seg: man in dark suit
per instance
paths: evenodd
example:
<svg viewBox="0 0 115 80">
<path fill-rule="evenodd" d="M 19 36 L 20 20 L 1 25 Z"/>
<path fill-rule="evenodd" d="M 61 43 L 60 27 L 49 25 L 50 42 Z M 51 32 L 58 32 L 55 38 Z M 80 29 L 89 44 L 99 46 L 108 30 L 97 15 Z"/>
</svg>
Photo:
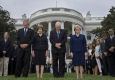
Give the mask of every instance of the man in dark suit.
<svg viewBox="0 0 115 80">
<path fill-rule="evenodd" d="M 67 36 L 67 32 L 65 30 L 61 29 L 61 25 L 60 22 L 56 22 L 55 27 L 57 29 L 52 30 L 50 33 L 50 41 L 52 45 L 52 49 L 53 63 L 53 73 L 54 77 L 64 77 L 65 65 L 65 60 L 66 46 Z M 59 59 L 59 63 L 58 65 L 58 61 Z"/>
<path fill-rule="evenodd" d="M 8 74 L 8 69 L 9 57 L 11 53 L 12 43 L 10 39 L 9 41 L 9 37 L 8 32 L 5 32 L 4 35 L 4 39 L 0 41 L 0 76 L 7 76 Z"/>
<path fill-rule="evenodd" d="M 8 74 L 11 75 L 15 73 L 16 61 L 17 54 L 18 50 L 17 42 L 14 42 L 11 50 L 11 54 L 9 58 L 9 67 Z"/>
<path fill-rule="evenodd" d="M 115 77 L 115 39 L 114 30 L 113 29 L 109 29 L 109 34 L 110 36 L 106 39 L 105 44 L 105 50 L 104 55 L 108 56 L 108 60 L 109 74 L 114 77 Z"/>
<path fill-rule="evenodd" d="M 18 53 L 17 54 L 16 69 L 15 77 L 20 77 L 22 69 L 23 69 L 23 77 L 27 77 L 28 75 L 30 63 L 31 48 L 31 43 L 34 33 L 34 31 L 33 30 L 29 28 L 29 24 L 28 21 L 24 21 L 23 26 L 24 24 L 24 28 L 18 30 L 17 37 L 17 43 L 19 47 Z"/>
<path fill-rule="evenodd" d="M 105 47 L 105 41 L 107 38 L 108 37 L 104 34 L 101 40 L 100 48 L 102 55 L 103 67 L 103 75 L 108 75 L 108 55 L 107 57 L 104 53 Z"/>
</svg>

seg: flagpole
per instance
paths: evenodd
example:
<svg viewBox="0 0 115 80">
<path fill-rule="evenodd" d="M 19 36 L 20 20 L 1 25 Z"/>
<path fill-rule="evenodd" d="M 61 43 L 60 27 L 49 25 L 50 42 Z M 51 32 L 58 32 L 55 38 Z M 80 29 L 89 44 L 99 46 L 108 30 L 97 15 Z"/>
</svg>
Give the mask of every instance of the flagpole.
<svg viewBox="0 0 115 80">
<path fill-rule="evenodd" d="M 57 7 L 57 0 L 56 1 L 56 9 Z"/>
</svg>

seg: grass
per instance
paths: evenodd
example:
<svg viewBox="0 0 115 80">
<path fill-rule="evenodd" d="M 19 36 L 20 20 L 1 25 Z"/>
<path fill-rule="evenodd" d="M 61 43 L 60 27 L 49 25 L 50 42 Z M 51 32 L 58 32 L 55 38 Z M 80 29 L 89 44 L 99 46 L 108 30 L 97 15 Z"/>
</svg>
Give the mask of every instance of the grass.
<svg viewBox="0 0 115 80">
<path fill-rule="evenodd" d="M 29 77 L 27 78 L 19 77 L 21 78 L 15 78 L 13 75 L 5 77 L 0 77 L 0 80 L 78 80 L 76 78 L 76 74 L 74 73 L 66 73 L 64 78 L 53 78 L 53 75 L 49 73 L 45 73 L 44 76 L 44 78 L 42 79 L 38 79 L 36 78 L 36 74 L 29 74 Z M 85 74 L 83 79 L 78 79 L 81 80 L 115 80 L 115 78 L 114 77 L 106 76 L 101 76 L 97 75 L 99 76 L 89 75 Z"/>
</svg>

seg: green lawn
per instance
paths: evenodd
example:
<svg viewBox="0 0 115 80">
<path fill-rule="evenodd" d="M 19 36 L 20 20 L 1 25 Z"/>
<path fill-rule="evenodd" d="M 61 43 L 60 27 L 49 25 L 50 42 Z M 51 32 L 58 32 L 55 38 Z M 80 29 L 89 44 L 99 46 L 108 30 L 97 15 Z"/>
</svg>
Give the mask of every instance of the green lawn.
<svg viewBox="0 0 115 80">
<path fill-rule="evenodd" d="M 44 77 L 43 79 L 38 79 L 36 78 L 36 74 L 29 74 L 29 77 L 27 78 L 21 78 L 23 77 L 19 78 L 15 78 L 14 76 L 3 77 L 0 77 L 0 80 L 77 80 L 76 77 L 75 73 L 74 73 L 69 74 L 71 73 L 65 74 L 65 77 L 63 78 L 53 78 L 53 75 L 48 73 L 46 73 L 45 72 Z M 79 80 L 115 80 L 115 78 L 108 76 L 101 76 L 103 77 L 99 76 L 89 75 L 84 75 L 84 78 Z"/>
</svg>

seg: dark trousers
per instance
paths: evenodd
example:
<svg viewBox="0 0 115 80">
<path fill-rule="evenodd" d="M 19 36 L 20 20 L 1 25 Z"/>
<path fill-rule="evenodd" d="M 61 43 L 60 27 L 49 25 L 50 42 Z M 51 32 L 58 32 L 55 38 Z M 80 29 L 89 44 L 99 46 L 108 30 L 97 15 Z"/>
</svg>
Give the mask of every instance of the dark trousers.
<svg viewBox="0 0 115 80">
<path fill-rule="evenodd" d="M 102 59 L 103 61 L 103 75 L 108 75 L 109 71 L 109 70 L 108 67 L 109 69 L 108 64 L 109 64 L 108 60 L 108 56 L 104 56 L 104 54 Z"/>
<path fill-rule="evenodd" d="M 35 59 L 33 56 L 31 60 L 31 65 L 30 70 L 31 68 L 30 72 L 32 73 L 35 73 L 36 71 Z"/>
<path fill-rule="evenodd" d="M 14 60 L 11 60 L 11 57 L 9 60 L 8 73 L 10 75 L 14 74 L 15 72 L 16 63 L 16 59 L 14 57 Z"/>
<path fill-rule="evenodd" d="M 23 77 L 27 77 L 28 75 L 30 64 L 30 59 L 31 49 L 26 49 L 28 48 L 24 49 L 19 48 L 17 56 L 16 67 L 15 77 L 20 77 L 22 70 L 23 72 Z"/>
<path fill-rule="evenodd" d="M 111 76 L 115 76 L 115 56 L 113 55 L 109 56 L 108 57 L 108 61 L 109 73 Z"/>
<path fill-rule="evenodd" d="M 56 52 L 58 53 L 56 53 L 54 52 L 52 53 L 53 57 L 53 73 L 54 77 L 64 77 L 65 67 L 65 53 Z M 59 60 L 59 65 L 58 63 Z"/>
</svg>

